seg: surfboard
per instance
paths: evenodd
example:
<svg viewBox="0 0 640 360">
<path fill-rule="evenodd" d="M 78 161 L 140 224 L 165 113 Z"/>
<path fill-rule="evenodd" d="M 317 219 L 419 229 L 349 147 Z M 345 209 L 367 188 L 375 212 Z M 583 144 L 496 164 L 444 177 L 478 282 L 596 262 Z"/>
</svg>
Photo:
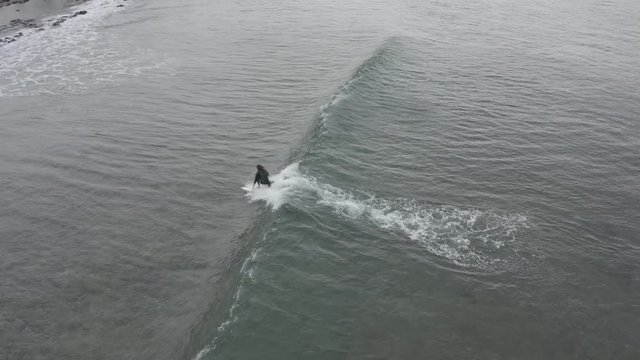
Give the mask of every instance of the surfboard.
<svg viewBox="0 0 640 360">
<path fill-rule="evenodd" d="M 256 185 L 255 186 L 253 185 L 247 184 L 244 186 L 240 188 L 248 192 L 254 191 L 253 190 L 262 188 L 266 186 L 268 188 L 269 186 L 262 184 L 260 186 Z M 271 181 L 271 185 L 273 185 L 275 182 L 276 181 Z"/>
</svg>

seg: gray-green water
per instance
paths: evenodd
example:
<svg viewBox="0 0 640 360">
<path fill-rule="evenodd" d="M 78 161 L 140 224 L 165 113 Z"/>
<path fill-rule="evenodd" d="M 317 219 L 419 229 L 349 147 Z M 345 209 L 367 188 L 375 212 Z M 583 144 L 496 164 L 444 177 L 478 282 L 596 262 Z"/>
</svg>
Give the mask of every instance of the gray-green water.
<svg viewBox="0 0 640 360">
<path fill-rule="evenodd" d="M 638 359 L 640 326 L 640 75 L 640 7 L 634 1 L 297 1 L 127 1 L 82 3 L 88 14 L 0 46 L 0 359 Z M 268 167 L 275 186 L 244 191 L 258 162 Z"/>
</svg>

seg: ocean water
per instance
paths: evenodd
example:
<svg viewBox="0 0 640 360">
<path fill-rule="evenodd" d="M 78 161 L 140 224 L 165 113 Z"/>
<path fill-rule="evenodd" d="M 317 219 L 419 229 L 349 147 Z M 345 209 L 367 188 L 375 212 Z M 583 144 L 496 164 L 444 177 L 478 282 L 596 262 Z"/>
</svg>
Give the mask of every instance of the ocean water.
<svg viewBox="0 0 640 360">
<path fill-rule="evenodd" d="M 640 111 L 640 5 L 631 0 L 361 1 L 99 0 L 82 3 L 67 12 L 88 11 L 55 27 L 26 30 L 17 41 L 0 46 L 0 355 L 1 359 L 640 359 Z M 251 187 L 258 162 L 271 172 L 272 187 Z"/>
</svg>

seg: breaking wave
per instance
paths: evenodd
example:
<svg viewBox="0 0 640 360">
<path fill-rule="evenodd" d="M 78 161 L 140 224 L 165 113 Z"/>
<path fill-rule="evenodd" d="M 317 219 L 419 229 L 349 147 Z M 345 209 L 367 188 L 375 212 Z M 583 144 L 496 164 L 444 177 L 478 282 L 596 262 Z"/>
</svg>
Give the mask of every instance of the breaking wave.
<svg viewBox="0 0 640 360">
<path fill-rule="evenodd" d="M 263 201 L 275 211 L 285 204 L 299 206 L 312 202 L 330 208 L 337 215 L 350 220 L 364 220 L 387 232 L 418 243 L 432 254 L 464 267 L 495 268 L 509 261 L 505 256 L 505 250 L 509 243 L 516 242 L 518 231 L 529 226 L 527 216 L 516 214 L 504 214 L 493 210 L 469 208 L 467 209 L 444 205 L 432 205 L 412 199 L 378 199 L 374 195 L 358 196 L 334 186 L 320 182 L 312 176 L 304 174 L 297 162 L 285 168 L 273 177 L 273 186 L 252 187 L 250 183 L 242 187 L 250 202 Z"/>
</svg>

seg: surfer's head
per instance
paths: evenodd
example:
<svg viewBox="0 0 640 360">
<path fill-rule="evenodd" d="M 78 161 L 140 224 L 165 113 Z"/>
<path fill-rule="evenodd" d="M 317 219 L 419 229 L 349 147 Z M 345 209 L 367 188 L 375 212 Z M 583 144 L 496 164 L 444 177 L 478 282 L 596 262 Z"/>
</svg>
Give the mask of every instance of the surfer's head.
<svg viewBox="0 0 640 360">
<path fill-rule="evenodd" d="M 258 164 L 257 167 L 258 170 L 264 170 L 264 167 L 262 165 Z"/>
</svg>

